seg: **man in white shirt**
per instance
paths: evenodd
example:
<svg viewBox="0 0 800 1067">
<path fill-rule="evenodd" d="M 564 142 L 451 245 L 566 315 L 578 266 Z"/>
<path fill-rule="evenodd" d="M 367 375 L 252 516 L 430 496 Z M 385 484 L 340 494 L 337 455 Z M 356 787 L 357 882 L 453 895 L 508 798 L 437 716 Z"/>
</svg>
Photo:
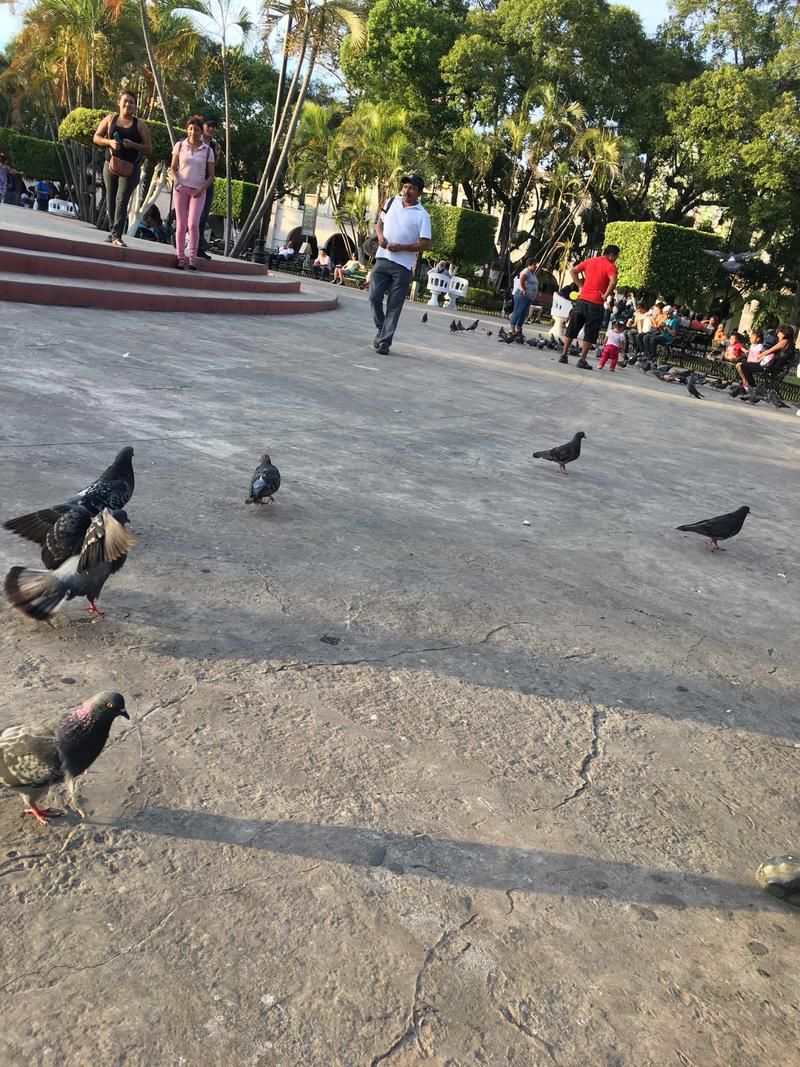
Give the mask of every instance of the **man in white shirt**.
<svg viewBox="0 0 800 1067">
<path fill-rule="evenodd" d="M 431 241 L 431 223 L 429 215 L 418 201 L 424 187 L 423 179 L 417 173 L 402 178 L 400 196 L 394 196 L 385 203 L 376 221 L 375 232 L 379 242 L 369 288 L 369 298 L 377 331 L 373 346 L 379 354 L 388 354 L 408 290 L 418 253 L 428 251 Z"/>
</svg>

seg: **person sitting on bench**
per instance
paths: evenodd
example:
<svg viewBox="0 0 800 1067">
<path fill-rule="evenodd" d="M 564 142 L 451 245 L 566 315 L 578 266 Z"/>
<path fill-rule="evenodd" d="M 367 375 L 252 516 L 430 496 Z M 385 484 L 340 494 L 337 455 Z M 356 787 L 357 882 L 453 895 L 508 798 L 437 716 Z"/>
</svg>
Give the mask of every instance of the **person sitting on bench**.
<svg viewBox="0 0 800 1067">
<path fill-rule="evenodd" d="M 788 366 L 795 354 L 796 349 L 794 331 L 790 325 L 781 325 L 777 331 L 777 343 L 763 351 L 757 363 L 748 361 L 736 364 L 736 369 L 746 389 L 748 395 L 755 395 L 755 371 L 770 373 L 770 369 L 774 367 L 779 375 Z"/>
</svg>

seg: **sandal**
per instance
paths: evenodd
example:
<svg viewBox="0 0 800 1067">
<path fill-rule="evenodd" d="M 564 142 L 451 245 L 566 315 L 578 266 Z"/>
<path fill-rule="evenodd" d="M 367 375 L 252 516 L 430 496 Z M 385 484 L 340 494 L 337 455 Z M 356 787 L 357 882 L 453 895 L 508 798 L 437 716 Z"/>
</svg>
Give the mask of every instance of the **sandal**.
<svg viewBox="0 0 800 1067">
<path fill-rule="evenodd" d="M 127 247 L 124 242 L 121 238 L 113 238 L 111 243 L 115 246 L 120 247 Z"/>
<path fill-rule="evenodd" d="M 197 271 L 197 267 L 196 263 L 190 262 L 189 264 L 189 268 L 187 268 L 191 271 Z"/>
<path fill-rule="evenodd" d="M 180 259 L 176 259 L 175 266 L 175 268 L 179 270 L 183 270 L 184 268 L 184 261 Z"/>
</svg>

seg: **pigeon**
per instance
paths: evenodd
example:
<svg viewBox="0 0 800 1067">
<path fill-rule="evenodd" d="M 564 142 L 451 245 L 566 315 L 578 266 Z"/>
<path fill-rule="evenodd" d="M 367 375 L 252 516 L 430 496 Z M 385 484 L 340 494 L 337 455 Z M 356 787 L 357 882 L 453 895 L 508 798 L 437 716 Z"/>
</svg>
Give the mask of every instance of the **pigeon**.
<svg viewBox="0 0 800 1067">
<path fill-rule="evenodd" d="M 554 448 L 533 453 L 533 458 L 546 460 L 558 463 L 560 473 L 566 475 L 566 464 L 575 460 L 579 457 L 581 449 L 581 440 L 587 436 L 584 432 L 578 431 L 570 441 L 565 444 Z"/>
<path fill-rule="evenodd" d="M 703 249 L 704 253 L 717 260 L 721 267 L 726 271 L 730 273 L 734 273 L 740 269 L 743 264 L 752 259 L 758 257 L 761 253 L 752 251 L 739 253 L 727 252 L 720 252 L 716 250 L 707 249 Z"/>
<path fill-rule="evenodd" d="M 502 324 L 499 329 L 498 335 L 498 339 L 501 340 L 505 339 L 507 335 Z"/>
<path fill-rule="evenodd" d="M 279 488 L 282 481 L 277 467 L 273 465 L 269 454 L 263 454 L 255 471 L 252 478 L 249 491 L 250 495 L 246 499 L 245 503 L 257 503 L 263 506 L 267 501 L 275 503 L 273 495 Z"/>
<path fill-rule="evenodd" d="M 451 333 L 459 332 L 458 331 L 458 327 L 456 323 L 455 319 L 451 321 L 450 326 L 449 328 Z"/>
<path fill-rule="evenodd" d="M 719 391 L 724 390 L 728 387 L 728 382 L 723 379 L 714 379 L 710 381 L 711 387 Z"/>
<path fill-rule="evenodd" d="M 13 566 L 6 576 L 4 587 L 7 602 L 19 612 L 39 621 L 49 620 L 67 601 L 77 597 L 86 597 L 89 605 L 85 610 L 101 618 L 104 614 L 95 606 L 106 580 L 122 568 L 135 539 L 125 528 L 129 520 L 125 510 L 104 511 L 93 518 L 83 509 L 75 509 L 70 528 L 72 540 L 70 544 L 63 528 L 57 541 L 52 541 L 58 551 L 53 555 L 54 569 L 42 571 Z"/>
<path fill-rule="evenodd" d="M 750 510 L 749 506 L 742 506 L 735 511 L 713 518 L 679 526 L 676 530 L 696 533 L 709 538 L 708 548 L 715 550 L 719 549 L 718 541 L 728 539 L 739 533 Z"/>
<path fill-rule="evenodd" d="M 645 374 L 649 373 L 652 368 L 652 364 L 648 359 L 642 363 L 640 370 Z"/>
<path fill-rule="evenodd" d="M 703 399 L 704 395 L 699 392 L 696 386 L 697 378 L 696 374 L 690 374 L 686 380 L 687 390 L 689 395 L 694 398 Z"/>
<path fill-rule="evenodd" d="M 493 331 L 491 330 L 484 330 L 485 334 L 487 337 L 491 337 L 493 335 Z"/>
<path fill-rule="evenodd" d="M 469 332 L 477 330 L 480 320 L 476 319 L 470 326 L 466 327 L 465 332 Z"/>
<path fill-rule="evenodd" d="M 456 324 L 456 329 L 460 332 L 465 332 L 465 329 L 460 319 L 459 319 Z"/>
<path fill-rule="evenodd" d="M 11 726 L 0 733 L 0 784 L 21 794 L 27 805 L 24 813 L 31 814 L 40 824 L 47 825 L 49 818 L 62 815 L 62 811 L 40 808 L 36 802 L 54 786 L 66 780 L 69 806 L 83 818 L 84 813 L 79 806 L 76 797 L 76 779 L 92 765 L 106 744 L 112 723 L 119 716 L 129 719 L 123 696 L 115 692 L 103 692 L 90 697 L 84 704 L 60 718 L 41 723 Z"/>
<path fill-rule="evenodd" d="M 93 482 L 65 501 L 51 508 L 23 515 L 5 522 L 2 526 L 24 538 L 43 545 L 43 530 L 49 529 L 53 524 L 51 512 L 60 508 L 67 509 L 78 507 L 83 508 L 92 518 L 105 509 L 123 509 L 132 497 L 134 489 L 134 475 L 132 461 L 134 451 L 132 447 L 126 447 L 119 452 L 110 466 Z"/>
<path fill-rule="evenodd" d="M 421 318 L 421 323 L 425 325 L 428 321 L 428 317 L 427 312 L 424 312 Z"/>
<path fill-rule="evenodd" d="M 771 390 L 768 395 L 768 399 L 777 409 L 788 408 L 791 406 L 784 402 L 776 390 Z"/>
<path fill-rule="evenodd" d="M 728 392 L 731 397 L 735 398 L 742 394 L 743 390 L 742 385 L 735 383 L 729 386 Z"/>
</svg>

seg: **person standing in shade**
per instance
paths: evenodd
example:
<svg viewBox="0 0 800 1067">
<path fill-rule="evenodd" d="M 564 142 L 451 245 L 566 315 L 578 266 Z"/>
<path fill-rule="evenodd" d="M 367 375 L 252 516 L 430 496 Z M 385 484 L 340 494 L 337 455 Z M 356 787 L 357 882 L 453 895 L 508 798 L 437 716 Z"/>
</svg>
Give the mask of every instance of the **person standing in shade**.
<svg viewBox="0 0 800 1067">
<path fill-rule="evenodd" d="M 389 352 L 408 290 L 418 253 L 428 251 L 431 241 L 431 223 L 429 214 L 419 202 L 424 186 L 423 180 L 417 173 L 402 177 L 400 195 L 391 197 L 384 205 L 377 218 L 375 228 L 378 244 L 369 287 L 369 299 L 377 331 L 373 346 L 379 354 L 385 355 Z"/>
<path fill-rule="evenodd" d="M 176 216 L 176 268 L 182 270 L 184 266 L 186 253 L 185 249 L 187 226 L 189 235 L 188 245 L 189 269 L 195 271 L 199 234 L 199 221 L 203 210 L 207 190 L 214 183 L 214 158 L 212 149 L 203 141 L 202 133 L 203 119 L 193 115 L 186 124 L 187 136 L 174 146 L 169 172 L 173 185 L 173 199 Z"/>
<path fill-rule="evenodd" d="M 94 144 L 107 149 L 106 158 L 103 169 L 103 176 L 106 192 L 106 206 L 110 229 L 107 242 L 124 247 L 122 236 L 126 226 L 128 204 L 131 196 L 139 181 L 141 157 L 150 155 L 152 150 L 151 133 L 146 123 L 135 116 L 136 106 L 136 97 L 130 90 L 123 90 L 118 97 L 118 112 L 107 116 L 100 121 L 93 137 Z"/>
<path fill-rule="evenodd" d="M 589 350 L 597 340 L 604 318 L 605 302 L 615 288 L 617 276 L 616 262 L 620 249 L 614 245 L 607 245 L 602 255 L 585 260 L 570 270 L 571 277 L 575 284 L 581 286 L 570 320 L 564 341 L 563 350 L 559 363 L 568 364 L 568 353 L 572 343 L 583 328 L 583 342 L 577 366 L 582 369 L 593 369 L 586 359 Z M 584 281 L 581 285 L 581 273 Z"/>
<path fill-rule="evenodd" d="M 536 273 L 538 263 L 535 258 L 529 257 L 526 261 L 526 265 L 516 278 L 513 288 L 513 308 L 510 318 L 511 329 L 507 339 L 507 344 L 522 339 L 522 328 L 532 304 L 538 295 L 539 285 Z"/>
<path fill-rule="evenodd" d="M 198 257 L 208 261 L 212 258 L 208 252 L 208 244 L 205 237 L 205 230 L 209 213 L 214 196 L 214 183 L 212 182 L 206 193 L 203 211 L 199 221 Z M 203 142 L 210 147 L 214 154 L 215 168 L 221 153 L 221 144 L 215 139 L 216 125 L 216 119 L 206 114 L 203 120 Z"/>
</svg>

